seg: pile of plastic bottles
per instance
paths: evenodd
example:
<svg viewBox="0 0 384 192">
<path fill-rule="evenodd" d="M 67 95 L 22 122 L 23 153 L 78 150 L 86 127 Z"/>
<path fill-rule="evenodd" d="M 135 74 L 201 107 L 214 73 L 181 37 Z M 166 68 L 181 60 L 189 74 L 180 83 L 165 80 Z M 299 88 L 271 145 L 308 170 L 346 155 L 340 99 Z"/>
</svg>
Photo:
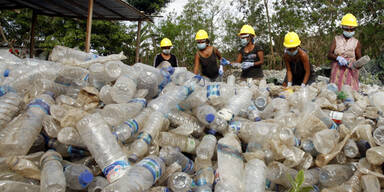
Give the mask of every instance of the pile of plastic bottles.
<svg viewBox="0 0 384 192">
<path fill-rule="evenodd" d="M 336 86 L 325 81 L 318 81 L 310 86 L 286 88 L 272 84 L 267 84 L 265 80 L 251 80 L 238 82 L 234 76 L 229 76 L 225 82 L 211 82 L 182 68 L 173 68 L 165 63 L 156 68 L 140 63 L 129 66 L 120 61 L 126 58 L 122 53 L 108 56 L 97 56 L 57 45 L 53 50 L 48 61 L 29 59 L 20 59 L 8 53 L 0 53 L 0 191 L 33 191 L 146 192 L 207 192 L 211 191 L 226 192 L 300 191 L 300 188 L 309 187 L 313 191 L 355 191 L 378 192 L 384 189 L 384 177 L 382 167 L 384 160 L 384 92 L 382 87 L 362 85 L 361 91 L 357 92 L 345 85 L 340 92 Z M 304 174 L 304 180 L 294 179 L 300 173 Z"/>
</svg>

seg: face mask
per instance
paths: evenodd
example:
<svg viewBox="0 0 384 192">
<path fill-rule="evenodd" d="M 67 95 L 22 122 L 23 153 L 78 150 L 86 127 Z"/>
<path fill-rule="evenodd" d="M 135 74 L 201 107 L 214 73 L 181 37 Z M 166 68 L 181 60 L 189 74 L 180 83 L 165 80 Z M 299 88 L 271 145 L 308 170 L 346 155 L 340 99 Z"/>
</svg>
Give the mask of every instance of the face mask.
<svg viewBox="0 0 384 192">
<path fill-rule="evenodd" d="M 167 55 L 171 54 L 170 53 L 170 49 L 163 49 L 162 52 Z"/>
<path fill-rule="evenodd" d="M 201 50 L 205 49 L 207 45 L 206 45 L 205 41 L 204 43 L 198 43 L 197 46 L 198 49 Z"/>
<path fill-rule="evenodd" d="M 298 52 L 298 49 L 296 49 L 296 50 L 292 52 L 287 50 L 286 49 L 287 54 L 291 56 L 295 56 Z"/>
<path fill-rule="evenodd" d="M 247 45 L 249 41 L 248 38 L 245 38 L 241 39 L 241 46 L 243 46 L 243 47 Z"/>
<path fill-rule="evenodd" d="M 343 31 L 344 36 L 348 38 L 350 38 L 356 33 L 354 31 L 350 32 L 346 31 Z"/>
</svg>

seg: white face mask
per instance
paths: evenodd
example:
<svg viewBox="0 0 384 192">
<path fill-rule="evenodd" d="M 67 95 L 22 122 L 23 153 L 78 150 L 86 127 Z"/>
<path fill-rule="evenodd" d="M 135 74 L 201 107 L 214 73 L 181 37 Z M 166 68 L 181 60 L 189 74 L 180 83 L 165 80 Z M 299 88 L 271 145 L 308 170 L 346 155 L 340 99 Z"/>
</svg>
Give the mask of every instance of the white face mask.
<svg viewBox="0 0 384 192">
<path fill-rule="evenodd" d="M 205 49 L 207 45 L 206 45 L 205 41 L 204 43 L 198 43 L 197 46 L 199 50 L 201 50 Z"/>
<path fill-rule="evenodd" d="M 171 51 L 170 49 L 163 49 L 162 52 L 167 55 L 169 55 Z"/>
<path fill-rule="evenodd" d="M 241 40 L 241 44 L 243 47 L 247 45 L 249 43 L 249 39 L 247 38 L 242 38 Z"/>
<path fill-rule="evenodd" d="M 347 31 L 343 31 L 343 33 L 345 37 L 350 38 L 354 36 L 355 32 L 353 31 L 351 32 Z"/>
</svg>

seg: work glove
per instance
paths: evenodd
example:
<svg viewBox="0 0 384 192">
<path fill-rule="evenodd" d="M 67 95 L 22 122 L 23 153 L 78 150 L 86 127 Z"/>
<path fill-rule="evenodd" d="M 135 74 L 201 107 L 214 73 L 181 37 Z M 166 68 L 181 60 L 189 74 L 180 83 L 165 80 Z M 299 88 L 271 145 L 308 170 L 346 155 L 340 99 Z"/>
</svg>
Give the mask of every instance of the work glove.
<svg viewBox="0 0 384 192">
<path fill-rule="evenodd" d="M 292 86 L 292 82 L 288 82 L 287 85 L 287 87 L 291 87 Z"/>
<path fill-rule="evenodd" d="M 231 65 L 229 61 L 222 57 L 222 60 L 221 58 L 220 62 L 222 66 Z"/>
<path fill-rule="evenodd" d="M 340 56 L 339 55 L 336 59 L 338 62 L 340 66 L 348 66 L 348 62 L 344 57 Z"/>
<path fill-rule="evenodd" d="M 301 86 L 301 88 L 303 88 L 307 85 L 303 83 L 302 83 Z"/>
<path fill-rule="evenodd" d="M 253 62 L 242 62 L 241 65 L 242 69 L 247 69 L 255 65 L 254 64 Z"/>
<path fill-rule="evenodd" d="M 223 66 L 221 64 L 218 72 L 221 77 L 224 73 Z"/>
</svg>

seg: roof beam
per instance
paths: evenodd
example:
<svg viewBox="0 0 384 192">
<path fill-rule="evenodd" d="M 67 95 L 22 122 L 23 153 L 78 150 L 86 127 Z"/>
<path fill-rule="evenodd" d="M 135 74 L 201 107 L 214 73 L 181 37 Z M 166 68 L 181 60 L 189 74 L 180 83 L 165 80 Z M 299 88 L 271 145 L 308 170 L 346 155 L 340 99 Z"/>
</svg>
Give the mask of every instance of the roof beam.
<svg viewBox="0 0 384 192">
<path fill-rule="evenodd" d="M 148 20 L 152 21 L 152 19 L 148 16 L 134 7 L 124 1 L 120 0 L 114 0 L 117 1 L 122 4 L 126 7 L 137 12 L 138 13 L 143 17 L 145 17 L 145 19 L 138 19 L 142 21 L 143 20 Z"/>
<path fill-rule="evenodd" d="M 121 14 L 116 11 L 115 11 L 112 9 L 107 7 L 101 3 L 96 0 L 94 0 L 94 3 L 98 5 L 104 9 L 109 11 L 117 15 L 118 15 L 123 18 L 128 19 L 130 19 L 125 16 Z"/>
</svg>

